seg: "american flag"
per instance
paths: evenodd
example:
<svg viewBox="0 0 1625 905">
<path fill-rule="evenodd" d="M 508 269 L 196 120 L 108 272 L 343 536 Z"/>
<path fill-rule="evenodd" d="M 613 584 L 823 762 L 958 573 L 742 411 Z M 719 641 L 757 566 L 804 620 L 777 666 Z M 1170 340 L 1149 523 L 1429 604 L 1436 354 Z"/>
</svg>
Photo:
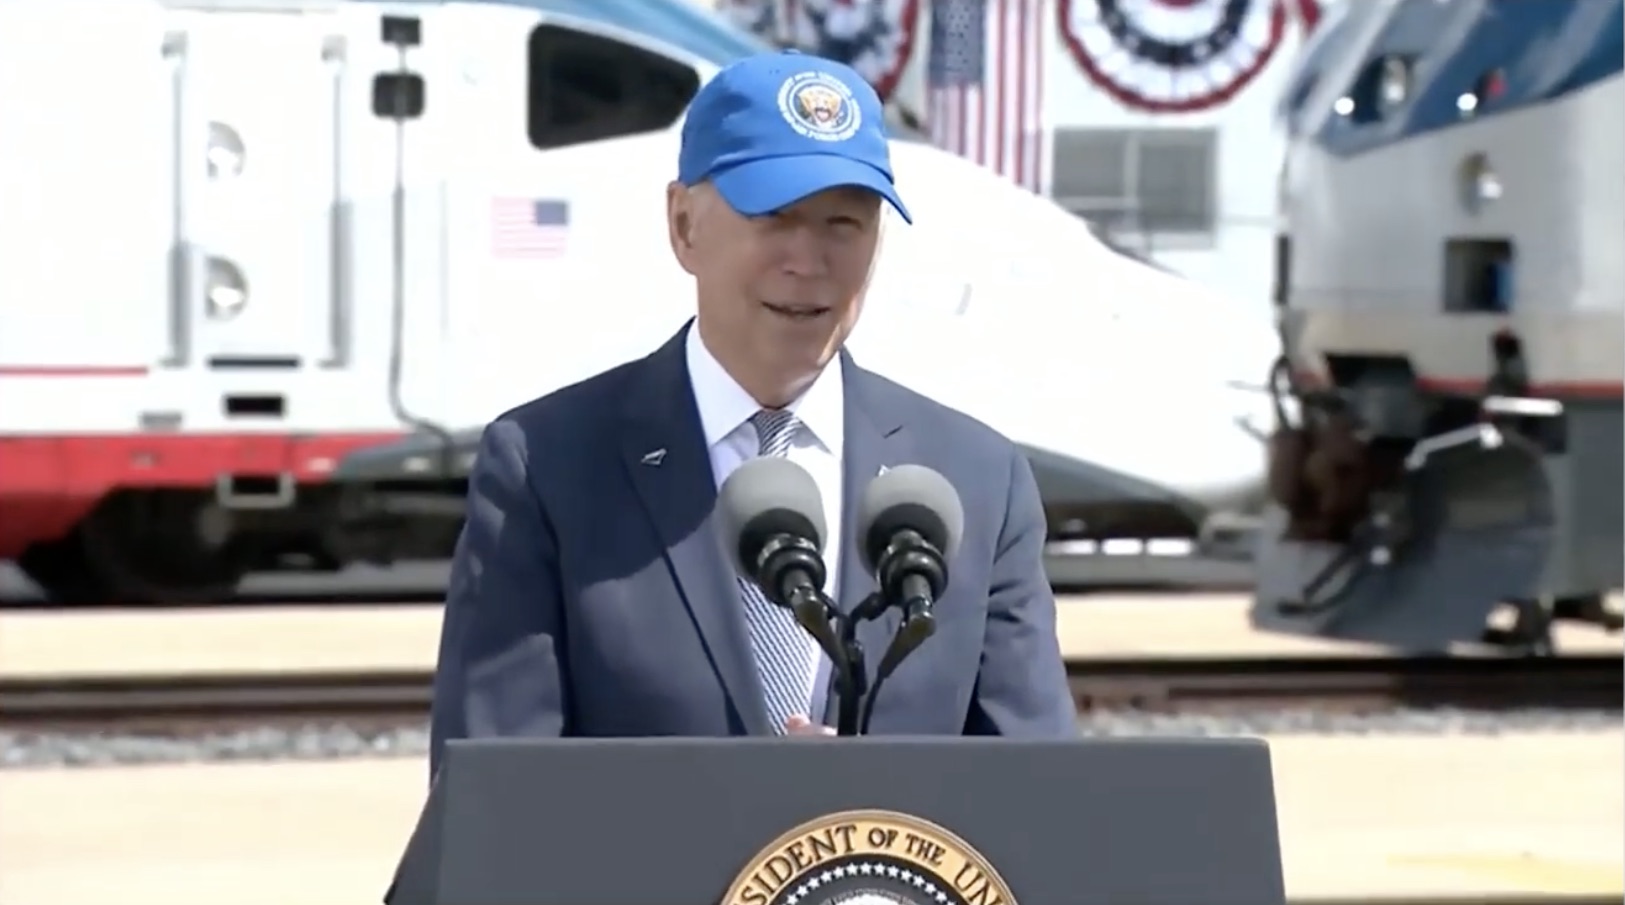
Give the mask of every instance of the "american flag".
<svg viewBox="0 0 1625 905">
<path fill-rule="evenodd" d="M 494 257 L 501 259 L 537 260 L 561 256 L 566 249 L 570 216 L 569 202 L 565 200 L 518 197 L 497 197 L 492 200 L 492 236 Z"/>
<path fill-rule="evenodd" d="M 937 0 L 933 3 L 927 76 L 929 127 L 934 144 L 992 169 L 1031 191 L 1043 194 L 1048 191 L 1048 137 L 1043 122 L 1044 0 Z"/>
</svg>

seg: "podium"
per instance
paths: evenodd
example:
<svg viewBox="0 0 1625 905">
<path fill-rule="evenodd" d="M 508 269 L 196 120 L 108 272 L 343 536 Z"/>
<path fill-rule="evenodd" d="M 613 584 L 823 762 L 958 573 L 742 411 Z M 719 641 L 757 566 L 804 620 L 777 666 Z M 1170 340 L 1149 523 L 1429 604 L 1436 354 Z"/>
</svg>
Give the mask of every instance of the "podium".
<svg viewBox="0 0 1625 905">
<path fill-rule="evenodd" d="M 1248 739 L 1122 739 L 1034 742 L 994 739 L 861 737 L 839 738 L 478 740 L 451 742 L 385 901 L 397 905 L 1086 905 L 1282 905 L 1284 896 L 1270 759 L 1265 743 Z"/>
</svg>

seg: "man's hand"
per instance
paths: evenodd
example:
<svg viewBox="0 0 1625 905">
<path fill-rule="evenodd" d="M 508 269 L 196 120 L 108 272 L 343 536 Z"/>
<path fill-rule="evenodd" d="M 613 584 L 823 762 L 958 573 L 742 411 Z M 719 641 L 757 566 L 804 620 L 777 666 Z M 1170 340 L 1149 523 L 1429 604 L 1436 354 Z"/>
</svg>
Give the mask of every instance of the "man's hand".
<svg viewBox="0 0 1625 905">
<path fill-rule="evenodd" d="M 787 719 L 785 728 L 787 735 L 796 736 L 835 736 L 835 730 L 829 727 L 813 723 L 806 715 L 794 715 Z"/>
</svg>

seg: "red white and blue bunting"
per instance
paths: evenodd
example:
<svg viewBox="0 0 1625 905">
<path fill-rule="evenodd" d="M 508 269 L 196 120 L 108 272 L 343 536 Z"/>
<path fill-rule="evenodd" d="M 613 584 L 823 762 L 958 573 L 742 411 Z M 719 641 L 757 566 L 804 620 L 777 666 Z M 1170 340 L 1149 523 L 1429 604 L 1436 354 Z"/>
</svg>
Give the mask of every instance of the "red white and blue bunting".
<svg viewBox="0 0 1625 905">
<path fill-rule="evenodd" d="M 717 10 L 737 24 L 778 45 L 795 48 L 849 64 L 872 84 L 884 101 L 896 90 L 910 59 L 917 40 L 921 0 L 717 0 Z"/>
<path fill-rule="evenodd" d="M 1227 103 L 1252 82 L 1275 57 L 1294 18 L 1307 32 L 1319 19 L 1319 0 L 1057 0 L 1059 35 L 1074 61 L 1100 89 L 1126 108 L 1151 113 L 1181 113 L 1212 109 Z"/>
</svg>

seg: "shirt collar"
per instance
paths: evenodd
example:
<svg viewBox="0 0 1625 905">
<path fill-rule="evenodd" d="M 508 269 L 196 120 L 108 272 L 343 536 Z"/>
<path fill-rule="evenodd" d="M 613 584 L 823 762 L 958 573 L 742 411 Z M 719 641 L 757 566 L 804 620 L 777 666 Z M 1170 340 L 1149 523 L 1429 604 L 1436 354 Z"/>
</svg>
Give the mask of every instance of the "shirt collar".
<svg viewBox="0 0 1625 905">
<path fill-rule="evenodd" d="M 749 421 L 761 407 L 716 360 L 700 337 L 696 321 L 690 325 L 685 342 L 688 371 L 708 450 L 712 448 Z M 844 432 L 844 391 L 842 369 L 837 361 L 823 370 L 805 392 L 787 406 L 820 444 L 837 456 L 841 454 Z"/>
</svg>

